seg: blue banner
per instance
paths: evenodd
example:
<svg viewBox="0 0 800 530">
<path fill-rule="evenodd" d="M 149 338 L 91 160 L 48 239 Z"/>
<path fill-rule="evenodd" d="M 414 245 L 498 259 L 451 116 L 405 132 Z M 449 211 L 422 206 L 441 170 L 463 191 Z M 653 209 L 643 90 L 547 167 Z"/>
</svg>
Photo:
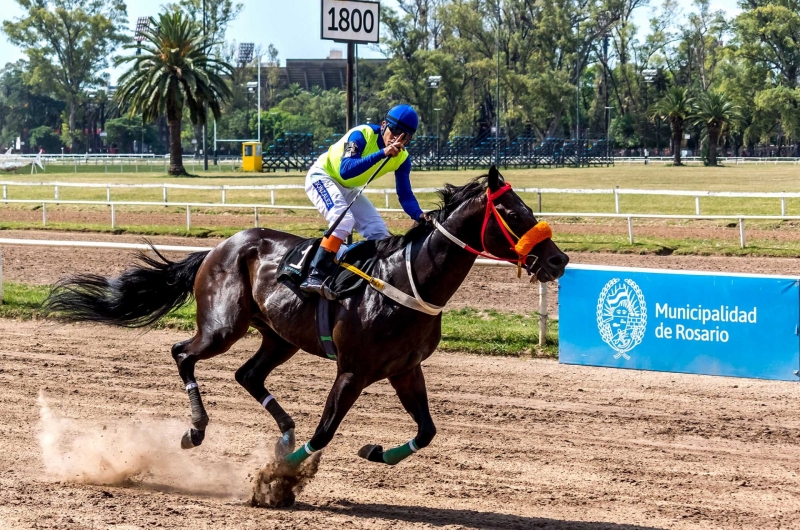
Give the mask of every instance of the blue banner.
<svg viewBox="0 0 800 530">
<path fill-rule="evenodd" d="M 559 359 L 561 363 L 796 381 L 800 363 L 800 277 L 688 272 L 651 269 L 634 269 L 577 265 L 568 267 L 565 274 L 559 281 Z"/>
</svg>

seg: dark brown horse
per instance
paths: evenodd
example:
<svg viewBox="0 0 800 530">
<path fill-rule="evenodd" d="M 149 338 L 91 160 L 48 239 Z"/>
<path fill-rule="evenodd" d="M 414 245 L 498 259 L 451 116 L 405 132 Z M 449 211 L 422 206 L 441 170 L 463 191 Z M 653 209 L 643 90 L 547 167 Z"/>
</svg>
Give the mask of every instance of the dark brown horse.
<svg viewBox="0 0 800 530">
<path fill-rule="evenodd" d="M 195 363 L 225 352 L 253 326 L 262 334 L 262 346 L 235 374 L 236 380 L 273 415 L 282 433 L 286 454 L 294 450 L 294 422 L 267 390 L 264 383 L 271 371 L 291 358 L 299 349 L 326 358 L 315 329 L 316 297 L 308 300 L 295 287 L 276 280 L 276 271 L 283 256 L 303 239 L 297 236 L 268 229 L 245 229 L 208 252 L 194 253 L 179 262 L 140 256 L 144 263 L 112 279 L 87 274 L 59 281 L 44 306 L 49 313 L 69 321 L 92 321 L 131 327 L 147 326 L 188 300 L 193 293 L 197 303 L 197 330 L 193 338 L 173 345 L 172 354 L 191 401 L 192 427 L 181 440 L 185 449 L 202 443 L 208 422 L 195 377 Z M 433 353 L 441 339 L 441 314 L 433 316 L 403 307 L 371 288 L 336 304 L 332 338 L 338 351 L 337 374 L 315 433 L 309 442 L 285 458 L 294 467 L 330 442 L 338 426 L 363 390 L 377 381 L 388 378 L 403 406 L 418 424 L 417 435 L 408 443 L 385 452 L 380 445 L 366 445 L 358 454 L 368 460 L 393 465 L 430 443 L 436 432 L 429 410 L 421 363 Z M 476 259 L 427 221 L 413 227 L 408 233 L 377 242 L 379 259 L 372 274 L 411 294 L 403 250 L 410 241 L 414 280 L 423 301 L 443 307 L 465 279 Z M 490 193 L 506 184 L 494 167 L 488 175 L 459 187 L 448 185 L 441 191 L 442 208 L 427 214 L 451 234 L 473 248 L 512 260 L 518 258 L 496 216 L 485 221 Z M 530 272 L 542 283 L 561 277 L 569 259 L 549 238 L 536 244 L 524 258 Z M 512 233 L 524 234 L 538 223 L 533 214 L 516 193 L 508 191 L 492 201 Z"/>
</svg>

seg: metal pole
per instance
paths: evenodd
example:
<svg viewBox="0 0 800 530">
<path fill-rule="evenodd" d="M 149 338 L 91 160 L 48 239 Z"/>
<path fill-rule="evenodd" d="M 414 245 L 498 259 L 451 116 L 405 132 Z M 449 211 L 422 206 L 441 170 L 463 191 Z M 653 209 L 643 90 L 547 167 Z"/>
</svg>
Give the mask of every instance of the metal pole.
<svg viewBox="0 0 800 530">
<path fill-rule="evenodd" d="M 629 244 L 633 245 L 634 243 L 634 239 L 632 221 L 632 219 L 629 215 L 627 219 L 628 228 L 629 240 Z"/>
<path fill-rule="evenodd" d="M 500 148 L 499 144 L 500 126 L 500 38 L 501 14 L 501 7 L 500 0 L 498 0 L 496 12 L 497 18 L 496 45 L 497 60 L 496 83 L 496 107 L 495 126 L 496 130 L 495 135 L 495 165 L 500 166 Z"/>
<path fill-rule="evenodd" d="M 548 309 L 547 304 L 547 284 L 540 281 L 539 286 L 539 346 L 542 347 L 546 346 L 547 332 Z"/>
<path fill-rule="evenodd" d="M 261 142 L 261 85 L 261 57 L 259 54 L 258 61 L 257 84 L 258 84 L 257 105 L 258 105 L 257 120 L 257 138 L 260 144 Z"/>
<path fill-rule="evenodd" d="M 354 122 L 359 124 L 359 89 L 358 66 L 358 46 L 357 42 L 354 46 L 354 54 L 355 58 L 354 65 Z"/>
<path fill-rule="evenodd" d="M 203 160 L 204 158 L 203 167 L 206 172 L 208 169 L 207 136 L 207 122 L 208 106 L 206 101 L 204 104 L 204 119 L 202 127 L 202 132 L 203 138 L 202 138 Z M 206 36 L 207 36 L 206 23 L 206 2 L 203 0 L 202 5 L 203 41 L 204 53 L 208 53 Z"/>
<path fill-rule="evenodd" d="M 740 218 L 739 219 L 740 243 L 742 249 L 746 248 L 746 239 L 744 223 L 744 219 Z"/>
<path fill-rule="evenodd" d="M 354 64 L 355 46 L 353 42 L 348 42 L 347 47 L 346 80 L 346 128 L 348 131 L 355 126 L 354 119 Z"/>
</svg>

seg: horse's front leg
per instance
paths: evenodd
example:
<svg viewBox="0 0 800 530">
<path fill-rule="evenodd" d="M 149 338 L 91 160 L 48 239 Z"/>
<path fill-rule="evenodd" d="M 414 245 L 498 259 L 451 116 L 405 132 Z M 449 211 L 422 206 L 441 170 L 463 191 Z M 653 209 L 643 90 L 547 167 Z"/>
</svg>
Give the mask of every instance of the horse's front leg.
<svg viewBox="0 0 800 530">
<path fill-rule="evenodd" d="M 328 397 L 320 422 L 311 440 L 286 457 L 286 463 L 294 467 L 300 464 L 314 453 L 326 447 L 331 440 L 344 417 L 360 395 L 365 386 L 362 381 L 356 378 L 352 372 L 339 373 Z"/>
<path fill-rule="evenodd" d="M 417 365 L 416 367 L 402 374 L 388 378 L 395 390 L 404 408 L 413 418 L 418 426 L 417 436 L 406 444 L 384 451 L 381 445 L 366 445 L 359 450 L 359 456 L 370 461 L 394 465 L 429 445 L 436 433 L 436 429 L 430 414 L 425 383 L 421 365 Z"/>
</svg>

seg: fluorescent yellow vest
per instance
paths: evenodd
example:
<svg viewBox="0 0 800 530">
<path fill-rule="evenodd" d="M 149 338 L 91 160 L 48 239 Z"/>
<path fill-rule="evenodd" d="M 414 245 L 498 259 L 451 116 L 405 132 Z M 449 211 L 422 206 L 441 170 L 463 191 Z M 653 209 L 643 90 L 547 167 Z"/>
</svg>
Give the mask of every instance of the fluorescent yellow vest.
<svg viewBox="0 0 800 530">
<path fill-rule="evenodd" d="M 321 164 L 329 176 L 346 188 L 362 187 L 369 179 L 375 170 L 384 161 L 381 160 L 360 175 L 346 180 L 341 177 L 340 172 L 341 163 L 351 132 L 360 131 L 366 140 L 366 146 L 361 154 L 363 158 L 379 151 L 378 141 L 379 135 L 368 125 L 362 125 L 354 128 L 347 132 L 344 137 L 330 147 L 327 153 L 320 157 Z M 388 173 L 397 170 L 408 157 L 408 152 L 405 149 L 389 160 L 376 177 L 379 178 Z"/>
</svg>

